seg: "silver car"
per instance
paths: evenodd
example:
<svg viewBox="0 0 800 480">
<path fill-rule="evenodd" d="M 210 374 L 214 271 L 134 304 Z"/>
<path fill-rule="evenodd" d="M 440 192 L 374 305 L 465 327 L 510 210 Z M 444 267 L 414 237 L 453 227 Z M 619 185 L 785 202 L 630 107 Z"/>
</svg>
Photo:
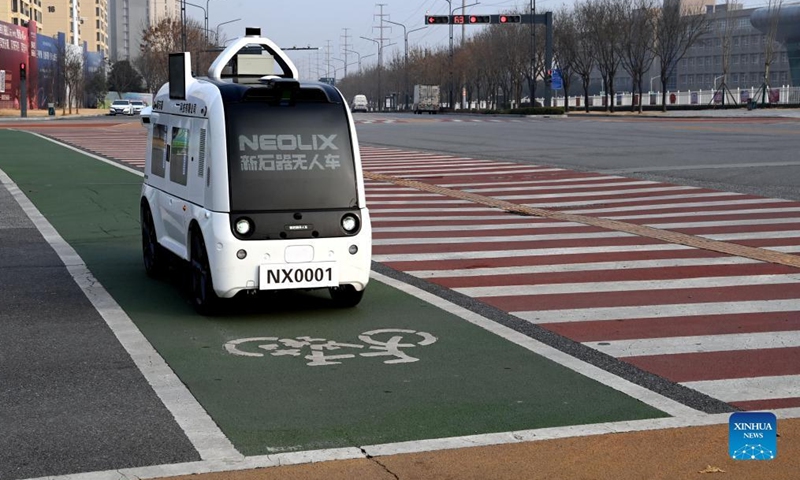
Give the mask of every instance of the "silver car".
<svg viewBox="0 0 800 480">
<path fill-rule="evenodd" d="M 115 100 L 110 107 L 110 115 L 122 114 L 127 115 L 133 115 L 134 111 L 134 107 L 129 100 Z"/>
<path fill-rule="evenodd" d="M 133 109 L 133 113 L 131 114 L 140 114 L 143 108 L 146 106 L 144 102 L 140 100 L 131 100 L 131 104 Z"/>
</svg>

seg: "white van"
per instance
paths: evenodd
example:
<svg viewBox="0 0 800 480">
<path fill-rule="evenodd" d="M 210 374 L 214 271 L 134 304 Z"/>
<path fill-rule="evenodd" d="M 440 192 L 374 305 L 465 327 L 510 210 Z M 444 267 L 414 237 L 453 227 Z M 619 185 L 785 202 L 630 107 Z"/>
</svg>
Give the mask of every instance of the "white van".
<svg viewBox="0 0 800 480">
<path fill-rule="evenodd" d="M 349 107 L 337 88 L 319 82 L 299 83 L 297 69 L 285 53 L 256 29 L 248 29 L 248 35 L 228 46 L 209 68 L 208 78 L 192 78 L 188 53 L 170 55 L 170 82 L 161 88 L 151 106 L 142 111 L 142 122 L 148 129 L 148 145 L 140 208 L 145 272 L 154 277 L 166 272 L 169 258 L 176 257 L 188 266 L 192 304 L 202 314 L 218 312 L 219 299 L 232 297 L 242 291 L 293 289 L 328 289 L 336 306 L 355 306 L 361 299 L 368 282 L 371 264 L 371 227 L 365 197 L 358 140 Z M 237 72 L 237 56 L 243 48 L 251 56 L 255 45 L 272 58 L 280 71 L 249 75 Z"/>
<path fill-rule="evenodd" d="M 353 112 L 368 112 L 368 103 L 366 95 L 355 95 L 353 99 L 352 106 L 351 108 Z"/>
</svg>

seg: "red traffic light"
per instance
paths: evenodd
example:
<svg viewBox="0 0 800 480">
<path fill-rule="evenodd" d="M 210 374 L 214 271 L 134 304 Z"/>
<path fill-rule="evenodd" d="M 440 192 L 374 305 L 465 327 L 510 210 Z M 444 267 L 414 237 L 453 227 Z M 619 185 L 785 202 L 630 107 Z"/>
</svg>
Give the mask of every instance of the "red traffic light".
<svg viewBox="0 0 800 480">
<path fill-rule="evenodd" d="M 19 66 L 20 79 L 26 79 L 26 73 L 27 71 L 25 62 L 21 62 Z"/>
<path fill-rule="evenodd" d="M 426 16 L 426 24 L 449 24 L 449 16 L 438 16 L 432 15 L 434 16 Z"/>
<path fill-rule="evenodd" d="M 521 16 L 519 15 L 501 15 L 499 18 L 500 23 L 521 23 Z"/>
<path fill-rule="evenodd" d="M 491 21 L 491 16 L 487 15 L 472 15 L 469 20 L 471 24 L 490 23 Z"/>
</svg>

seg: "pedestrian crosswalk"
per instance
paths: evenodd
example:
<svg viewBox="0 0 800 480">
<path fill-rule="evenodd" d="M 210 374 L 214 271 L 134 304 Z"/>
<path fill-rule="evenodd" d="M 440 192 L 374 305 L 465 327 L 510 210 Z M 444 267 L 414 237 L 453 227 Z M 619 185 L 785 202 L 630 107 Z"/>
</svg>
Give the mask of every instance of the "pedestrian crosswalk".
<svg viewBox="0 0 800 480">
<path fill-rule="evenodd" d="M 573 222 L 517 215 L 442 195 L 375 181 L 366 186 L 374 230 L 374 260 L 480 301 L 648 371 L 743 409 L 769 409 L 800 406 L 800 272 L 794 267 L 758 261 Z M 609 219 L 790 254 L 800 253 L 800 203 L 737 193 L 539 166 L 364 147 L 361 152 L 365 171 L 424 182 L 533 207 Z"/>
</svg>

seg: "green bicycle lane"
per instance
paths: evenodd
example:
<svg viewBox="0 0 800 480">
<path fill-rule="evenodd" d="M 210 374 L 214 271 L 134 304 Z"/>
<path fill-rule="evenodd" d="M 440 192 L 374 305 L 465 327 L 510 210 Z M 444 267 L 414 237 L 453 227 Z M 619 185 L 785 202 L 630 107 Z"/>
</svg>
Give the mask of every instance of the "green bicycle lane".
<svg viewBox="0 0 800 480">
<path fill-rule="evenodd" d="M 240 452 L 247 456 L 280 452 L 358 446 L 498 432 L 664 417 L 668 415 L 642 402 L 547 359 L 404 292 L 373 279 L 361 304 L 355 309 L 333 309 L 326 294 L 306 292 L 260 295 L 228 302 L 225 316 L 198 317 L 184 298 L 178 281 L 148 279 L 143 272 L 138 211 L 141 177 L 23 132 L 0 131 L 0 168 L 8 174 L 77 253 Z"/>
</svg>

